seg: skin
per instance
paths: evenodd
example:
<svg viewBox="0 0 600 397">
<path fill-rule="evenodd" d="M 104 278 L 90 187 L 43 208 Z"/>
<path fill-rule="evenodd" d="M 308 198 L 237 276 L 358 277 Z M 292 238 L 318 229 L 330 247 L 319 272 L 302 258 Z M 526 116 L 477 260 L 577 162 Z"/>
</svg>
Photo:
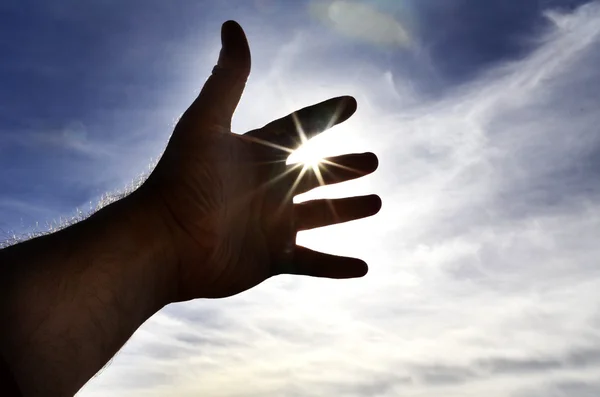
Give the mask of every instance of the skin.
<svg viewBox="0 0 600 397">
<path fill-rule="evenodd" d="M 200 298 L 223 298 L 243 292 L 278 274 L 292 274 L 339 279 L 365 276 L 368 267 L 362 260 L 328 255 L 295 245 L 296 231 L 357 219 L 376 214 L 382 205 L 375 195 L 333 200 L 317 200 L 293 205 L 293 196 L 319 186 L 320 182 L 337 183 L 367 175 L 377 168 L 377 157 L 371 153 L 348 155 L 327 159 L 317 173 L 299 166 L 286 166 L 285 159 L 301 141 L 298 125 L 309 138 L 350 117 L 356 111 L 356 101 L 350 97 L 334 98 L 296 112 L 243 135 L 233 134 L 230 129 L 232 116 L 241 96 L 250 71 L 250 51 L 243 30 L 236 22 L 228 21 L 222 27 L 222 48 L 217 65 L 197 98 L 178 122 L 162 158 L 144 184 L 128 196 L 104 208 L 85 220 L 58 232 L 15 245 L 0 251 L 0 354 L 0 394 L 34 396 L 71 396 L 111 359 L 141 324 L 167 304 Z"/>
</svg>

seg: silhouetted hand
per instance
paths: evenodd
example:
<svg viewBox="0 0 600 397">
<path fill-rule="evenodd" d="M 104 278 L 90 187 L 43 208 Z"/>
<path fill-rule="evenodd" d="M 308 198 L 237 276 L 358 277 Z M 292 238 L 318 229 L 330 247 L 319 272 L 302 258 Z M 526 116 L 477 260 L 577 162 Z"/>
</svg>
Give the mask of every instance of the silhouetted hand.
<svg viewBox="0 0 600 397">
<path fill-rule="evenodd" d="M 230 130 L 232 116 L 242 94 L 250 69 L 250 52 L 244 32 L 238 24 L 230 21 L 222 26 L 222 48 L 217 65 L 198 97 L 178 122 L 165 153 L 140 191 L 154 203 L 155 213 L 165 225 L 159 237 L 168 241 L 172 270 L 174 289 L 173 301 L 231 296 L 255 286 L 271 276 L 283 273 L 334 278 L 360 277 L 367 273 L 367 265 L 359 259 L 339 257 L 316 252 L 294 244 L 297 231 L 365 217 L 377 213 L 382 205 L 378 196 L 369 196 L 332 200 L 317 200 L 293 205 L 293 196 L 317 187 L 320 181 L 326 184 L 337 183 L 363 176 L 374 171 L 379 163 L 373 153 L 347 155 L 328 159 L 320 168 L 320 176 L 300 165 L 286 165 L 286 158 L 300 143 L 300 129 L 309 138 L 349 118 L 356 111 L 356 101 L 350 97 L 335 98 L 301 110 L 243 135 L 232 134 Z"/>
<path fill-rule="evenodd" d="M 335 98 L 299 111 L 244 135 L 232 134 L 230 128 L 232 115 L 242 94 L 250 69 L 250 53 L 244 33 L 236 22 L 226 22 L 222 30 L 222 48 L 218 63 L 200 94 L 178 123 L 163 156 L 145 183 L 137 190 L 69 227 L 0 250 L 0 394 L 5 395 L 11 389 L 24 395 L 62 396 L 73 395 L 119 350 L 141 324 L 169 303 L 197 298 L 215 298 L 233 295 L 255 286 L 271 276 L 284 273 L 334 278 L 360 277 L 367 272 L 367 265 L 359 259 L 338 257 L 312 251 L 294 244 L 297 231 L 360 218 L 376 213 L 382 205 L 378 196 L 371 196 L 293 204 L 293 196 L 323 184 L 341 182 L 371 173 L 377 168 L 377 158 L 371 153 L 342 156 L 329 159 L 314 172 L 301 166 L 286 166 L 286 157 L 298 145 L 302 134 L 309 138 L 350 117 L 356 109 L 356 102 L 350 97 Z"/>
</svg>

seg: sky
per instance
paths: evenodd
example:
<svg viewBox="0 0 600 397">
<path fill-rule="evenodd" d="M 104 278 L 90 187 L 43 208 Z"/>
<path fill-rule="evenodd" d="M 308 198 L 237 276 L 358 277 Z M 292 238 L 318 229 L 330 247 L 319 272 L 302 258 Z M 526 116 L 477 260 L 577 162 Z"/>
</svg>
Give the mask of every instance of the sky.
<svg viewBox="0 0 600 397">
<path fill-rule="evenodd" d="M 175 122 L 208 77 L 218 53 L 220 24 L 232 18 L 245 28 L 253 55 L 253 70 L 233 123 L 233 131 L 243 133 L 300 108 L 337 95 L 354 95 L 358 101 L 357 115 L 299 149 L 322 155 L 374 151 L 381 163 L 376 174 L 337 186 L 320 188 L 297 199 L 378 193 L 384 206 L 376 217 L 299 234 L 298 242 L 311 248 L 366 259 L 371 269 L 364 279 L 341 281 L 279 276 L 231 299 L 197 301 L 170 305 L 146 322 L 104 370 L 82 389 L 79 396 L 379 396 L 587 397 L 600 395 L 600 111 L 600 2 L 579 0 L 297 0 L 168 1 L 66 0 L 54 1 L 8 0 L 0 4 L 0 234 L 7 240 L 55 227 L 79 212 L 91 211 L 104 194 L 121 191 L 148 171 L 165 146 Z"/>
</svg>

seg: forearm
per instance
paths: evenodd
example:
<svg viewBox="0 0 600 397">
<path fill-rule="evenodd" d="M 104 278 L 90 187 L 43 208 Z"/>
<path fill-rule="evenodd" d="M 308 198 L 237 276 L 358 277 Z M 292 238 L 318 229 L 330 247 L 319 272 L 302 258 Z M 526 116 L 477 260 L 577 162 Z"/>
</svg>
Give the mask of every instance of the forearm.
<svg viewBox="0 0 600 397">
<path fill-rule="evenodd" d="M 1 300 L 0 304 L 1 352 L 25 396 L 71 396 L 116 353 L 142 323 L 170 301 L 170 276 L 166 274 L 168 255 L 167 248 L 153 238 L 156 228 L 163 227 L 149 216 L 152 210 L 135 197 L 128 197 L 103 209 L 86 220 L 56 233 L 31 240 L 0 251 Z"/>
</svg>

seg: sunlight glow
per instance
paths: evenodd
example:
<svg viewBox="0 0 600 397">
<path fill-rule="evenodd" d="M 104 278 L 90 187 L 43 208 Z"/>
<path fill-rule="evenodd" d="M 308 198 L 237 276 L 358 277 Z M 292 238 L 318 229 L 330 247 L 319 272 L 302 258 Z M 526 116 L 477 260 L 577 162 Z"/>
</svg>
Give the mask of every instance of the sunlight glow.
<svg viewBox="0 0 600 397">
<path fill-rule="evenodd" d="M 313 172 L 317 172 L 319 168 L 319 165 L 322 164 L 322 157 L 317 153 L 313 151 L 307 151 L 307 152 L 301 161 L 305 168 L 312 168 Z"/>
<path fill-rule="evenodd" d="M 324 187 L 325 182 L 321 173 L 321 168 L 325 166 L 326 161 L 323 159 L 323 155 L 316 150 L 313 145 L 303 145 L 290 157 L 294 159 L 293 163 L 299 163 L 303 168 L 297 182 L 308 171 L 312 171 L 315 175 L 320 185 Z"/>
</svg>

